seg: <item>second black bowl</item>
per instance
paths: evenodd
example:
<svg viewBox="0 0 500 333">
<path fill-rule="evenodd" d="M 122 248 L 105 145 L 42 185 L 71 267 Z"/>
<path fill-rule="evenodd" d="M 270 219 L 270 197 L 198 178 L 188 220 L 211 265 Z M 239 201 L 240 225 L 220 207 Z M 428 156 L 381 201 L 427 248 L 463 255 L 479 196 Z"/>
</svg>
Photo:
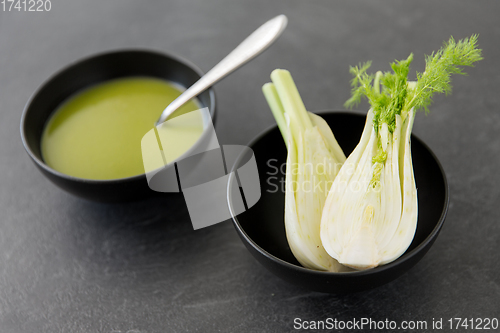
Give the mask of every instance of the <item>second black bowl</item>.
<svg viewBox="0 0 500 333">
<path fill-rule="evenodd" d="M 52 77 L 39 88 L 28 102 L 24 110 L 21 121 L 21 136 L 25 149 L 40 171 L 57 186 L 73 194 L 93 201 L 110 202 L 116 202 L 137 200 L 156 194 L 149 187 L 144 174 L 126 178 L 107 180 L 96 180 L 77 178 L 59 172 L 46 165 L 42 157 L 40 144 L 44 126 L 54 110 L 66 99 L 73 94 L 88 87 L 105 81 L 122 77 L 135 76 L 144 76 L 164 79 L 178 84 L 186 88 L 195 83 L 203 74 L 197 67 L 187 61 L 175 56 L 147 50 L 120 50 L 96 55 L 79 61 L 68 66 Z M 208 107 L 212 120 L 215 121 L 215 95 L 213 89 L 209 89 L 199 95 L 198 99 L 203 107 Z M 195 145 L 203 143 L 201 138 Z"/>
<path fill-rule="evenodd" d="M 261 196 L 260 201 L 244 213 L 233 217 L 234 225 L 239 236 L 252 255 L 265 267 L 280 278 L 291 283 L 310 290 L 333 293 L 343 293 L 356 292 L 380 286 L 393 280 L 411 268 L 425 255 L 436 239 L 444 222 L 448 206 L 448 188 L 446 178 L 440 163 L 430 149 L 416 136 L 412 135 L 412 153 L 415 179 L 418 190 L 418 225 L 413 241 L 405 253 L 398 259 L 388 264 L 368 270 L 342 273 L 335 273 L 314 270 L 302 267 L 294 257 L 287 242 L 284 223 L 284 176 L 287 151 L 279 130 L 276 126 L 264 132 L 249 144 L 255 155 L 260 178 Z M 366 117 L 363 115 L 343 112 L 320 113 L 330 126 L 347 157 L 355 147 L 359 141 Z M 235 181 L 233 176 L 228 182 Z M 231 211 L 231 199 L 228 199 Z"/>
</svg>

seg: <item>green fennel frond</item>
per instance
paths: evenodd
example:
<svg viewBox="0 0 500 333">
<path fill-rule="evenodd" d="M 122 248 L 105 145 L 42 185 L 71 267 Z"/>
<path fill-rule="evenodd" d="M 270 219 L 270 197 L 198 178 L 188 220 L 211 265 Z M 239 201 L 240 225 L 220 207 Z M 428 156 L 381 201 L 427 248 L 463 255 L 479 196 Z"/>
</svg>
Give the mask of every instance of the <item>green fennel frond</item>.
<svg viewBox="0 0 500 333">
<path fill-rule="evenodd" d="M 477 48 L 478 35 L 473 35 L 469 38 L 465 38 L 456 42 L 452 36 L 447 43 L 446 41 L 442 48 L 436 52 L 426 56 L 426 65 L 424 73 L 417 73 L 417 83 L 406 103 L 406 110 L 413 108 L 417 109 L 424 108 L 427 114 L 434 93 L 443 93 L 447 94 L 451 93 L 452 87 L 450 83 L 450 78 L 451 74 L 455 74 L 466 75 L 459 66 L 472 66 L 476 62 L 482 60 L 481 49 Z"/>
<path fill-rule="evenodd" d="M 391 63 L 391 67 L 393 70 L 394 74 L 387 73 L 385 77 L 381 80 L 383 85 L 386 87 L 385 94 L 388 97 L 387 104 L 380 116 L 381 121 L 388 124 L 390 132 L 393 132 L 396 125 L 396 115 L 400 115 L 405 103 L 408 91 L 407 90 L 407 81 L 410 65 L 413 59 L 413 54 L 410 54 L 407 59 Z"/>
<path fill-rule="evenodd" d="M 372 86 L 372 82 L 374 78 L 374 74 L 367 74 L 366 71 L 371 67 L 371 60 L 357 66 L 350 66 L 349 72 L 353 75 L 353 79 L 351 81 L 351 98 L 345 102 L 344 106 L 347 108 L 351 108 L 354 106 L 358 105 L 363 97 L 367 97 L 369 101 L 374 98 L 376 94 Z"/>
<path fill-rule="evenodd" d="M 401 115 L 404 119 L 408 111 L 412 109 L 416 110 L 422 108 L 427 112 L 434 93 L 442 93 L 449 94 L 452 89 L 450 82 L 452 74 L 466 75 L 460 66 L 472 66 L 476 62 L 483 59 L 481 54 L 482 50 L 477 48 L 478 34 L 455 42 L 453 36 L 437 51 L 425 57 L 426 64 L 425 71 L 421 73 L 417 72 L 417 82 L 408 82 L 407 79 L 411 63 L 413 59 L 413 53 L 406 59 L 391 63 L 392 72 L 379 72 L 375 75 L 366 73 L 372 62 L 367 62 L 355 67 L 350 67 L 350 72 L 353 76 L 351 83 L 352 88 L 351 98 L 347 100 L 344 106 L 349 108 L 358 104 L 363 97 L 367 98 L 374 113 L 374 125 L 376 132 L 382 123 L 386 123 L 390 131 L 394 132 L 396 115 Z"/>
</svg>

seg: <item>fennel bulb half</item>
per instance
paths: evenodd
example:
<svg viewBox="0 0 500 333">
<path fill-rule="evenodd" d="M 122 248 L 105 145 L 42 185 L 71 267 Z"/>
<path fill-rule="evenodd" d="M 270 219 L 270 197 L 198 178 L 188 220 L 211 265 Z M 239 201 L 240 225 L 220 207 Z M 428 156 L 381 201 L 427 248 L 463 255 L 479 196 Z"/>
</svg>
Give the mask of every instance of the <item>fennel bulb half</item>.
<svg viewBox="0 0 500 333">
<path fill-rule="evenodd" d="M 279 69 L 272 72 L 271 77 L 273 82 L 264 85 L 263 91 L 287 145 L 288 152 L 286 166 L 285 207 L 284 219 L 287 239 L 292 252 L 301 265 L 308 268 L 337 272 L 348 269 L 340 264 L 325 251 L 320 238 L 320 224 L 324 203 L 330 188 L 342 164 L 346 159 L 331 130 L 323 118 L 306 111 L 297 89 L 289 72 Z"/>
<path fill-rule="evenodd" d="M 378 72 L 374 75 L 370 75 L 365 72 L 371 66 L 369 62 L 357 67 L 351 67 L 351 73 L 354 74 L 352 96 L 345 105 L 350 106 L 357 103 L 363 97 L 367 97 L 371 105 L 359 144 L 346 160 L 332 185 L 322 213 L 320 238 L 326 251 L 341 264 L 357 269 L 371 268 L 391 262 L 403 254 L 410 245 L 416 231 L 418 210 L 417 192 L 413 171 L 410 139 L 416 108 L 427 108 L 435 92 L 451 93 L 450 74 L 464 74 L 459 66 L 472 66 L 474 62 L 482 59 L 481 50 L 476 47 L 477 35 L 457 42 L 452 38 L 439 50 L 426 57 L 426 66 L 424 73 L 417 73 L 417 81 L 407 81 L 410 65 L 413 59 L 412 53 L 407 59 L 390 64 L 394 72 Z"/>
</svg>

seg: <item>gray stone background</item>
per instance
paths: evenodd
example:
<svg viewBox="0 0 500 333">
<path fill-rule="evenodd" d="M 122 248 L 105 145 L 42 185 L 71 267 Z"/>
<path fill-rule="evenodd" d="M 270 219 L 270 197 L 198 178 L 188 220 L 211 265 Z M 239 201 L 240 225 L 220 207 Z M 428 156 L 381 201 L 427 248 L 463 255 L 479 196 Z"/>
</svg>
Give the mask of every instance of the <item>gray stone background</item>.
<svg viewBox="0 0 500 333">
<path fill-rule="evenodd" d="M 499 198 L 500 140 L 499 83 L 500 75 L 500 1 L 411 1 L 250 0 L 98 1 L 52 0 L 51 12 L 0 12 L 0 332 L 277 332 L 293 330 L 293 318 L 308 320 L 371 318 L 377 320 L 419 320 L 500 317 L 500 223 Z M 308 110 L 339 110 L 350 94 L 348 66 L 373 59 L 373 69 L 389 70 L 389 62 L 415 52 L 414 70 L 423 70 L 423 55 L 439 48 L 451 35 L 459 39 L 478 32 L 485 59 L 467 72 L 470 76 L 453 78 L 454 94 L 435 98 L 430 115 L 418 114 L 413 131 L 431 147 L 442 163 L 449 180 L 451 203 L 445 226 L 431 250 L 413 269 L 392 283 L 367 292 L 343 296 L 315 293 L 287 284 L 264 269 L 248 254 L 229 221 L 193 232 L 185 207 L 158 199 L 126 205 L 106 205 L 87 202 L 71 196 L 55 187 L 37 171 L 22 147 L 18 125 L 24 105 L 35 89 L 54 72 L 74 60 L 102 51 L 124 48 L 147 48 L 173 53 L 189 59 L 206 72 L 260 24 L 281 12 L 289 17 L 289 27 L 269 50 L 215 86 L 218 105 L 217 130 L 221 144 L 245 144 L 274 121 L 260 90 L 272 70 L 279 67 L 291 70 Z M 356 109 L 366 111 L 366 103 Z"/>
</svg>

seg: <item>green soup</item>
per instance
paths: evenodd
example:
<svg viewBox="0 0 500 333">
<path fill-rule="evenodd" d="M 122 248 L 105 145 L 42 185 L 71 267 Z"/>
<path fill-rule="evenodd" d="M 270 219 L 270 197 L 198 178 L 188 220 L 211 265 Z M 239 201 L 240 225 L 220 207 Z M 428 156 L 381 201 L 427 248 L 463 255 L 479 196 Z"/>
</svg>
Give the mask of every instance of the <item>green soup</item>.
<svg viewBox="0 0 500 333">
<path fill-rule="evenodd" d="M 41 148 L 45 163 L 59 172 L 80 178 L 102 180 L 124 178 L 144 173 L 141 149 L 141 139 L 152 128 L 166 106 L 182 93 L 174 84 L 158 79 L 142 77 L 131 77 L 108 81 L 89 88 L 71 97 L 56 110 L 49 120 L 42 135 Z M 168 161 L 174 160 L 188 150 L 201 136 L 203 129 L 201 111 L 189 112 L 200 109 L 200 105 L 195 101 L 190 101 L 178 110 L 179 114 L 186 113 L 181 124 L 167 129 L 169 140 L 167 146 L 163 145 L 164 154 Z"/>
</svg>

